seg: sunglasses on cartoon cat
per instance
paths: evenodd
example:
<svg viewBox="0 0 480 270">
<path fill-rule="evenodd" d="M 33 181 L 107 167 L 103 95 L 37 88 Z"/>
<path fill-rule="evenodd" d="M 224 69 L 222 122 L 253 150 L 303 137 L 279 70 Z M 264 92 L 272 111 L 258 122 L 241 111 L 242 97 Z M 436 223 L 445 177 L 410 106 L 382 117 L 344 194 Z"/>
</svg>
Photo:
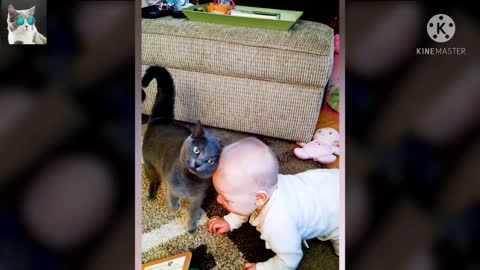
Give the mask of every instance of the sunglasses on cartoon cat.
<svg viewBox="0 0 480 270">
<path fill-rule="evenodd" d="M 35 19 L 32 17 L 31 17 L 27 19 L 27 23 L 30 25 L 33 25 L 35 23 Z M 23 18 L 18 18 L 17 20 L 17 24 L 20 25 L 24 25 L 25 21 L 25 19 Z"/>
</svg>

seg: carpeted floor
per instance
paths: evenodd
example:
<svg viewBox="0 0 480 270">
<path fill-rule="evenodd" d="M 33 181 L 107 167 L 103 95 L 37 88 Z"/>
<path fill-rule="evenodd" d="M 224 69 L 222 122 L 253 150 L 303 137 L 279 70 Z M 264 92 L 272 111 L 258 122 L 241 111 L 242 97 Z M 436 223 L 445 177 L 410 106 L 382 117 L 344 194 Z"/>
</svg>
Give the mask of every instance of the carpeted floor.
<svg viewBox="0 0 480 270">
<path fill-rule="evenodd" d="M 205 212 L 198 233 L 194 236 L 187 235 L 183 227 L 183 219 L 185 215 L 183 204 L 179 212 L 174 213 L 169 210 L 161 189 L 158 193 L 156 201 L 147 199 L 148 182 L 143 174 L 142 191 L 143 215 L 142 248 L 142 262 L 147 262 L 180 253 L 189 250 L 193 252 L 191 267 L 204 270 L 208 269 L 231 270 L 241 269 L 245 262 L 258 262 L 267 260 L 275 254 L 265 248 L 265 242 L 259 238 L 259 233 L 247 222 L 241 228 L 222 237 L 215 236 L 207 231 L 206 226 L 207 217 L 217 215 L 221 216 L 228 213 L 215 201 L 216 192 L 212 189 L 202 208 Z M 295 146 L 293 142 L 278 139 L 208 127 L 207 130 L 218 137 L 225 146 L 247 136 L 255 136 L 272 148 L 280 163 L 280 174 L 292 174 L 315 168 L 320 168 L 321 165 L 312 161 L 303 161 L 296 158 L 292 151 Z M 304 256 L 299 269 L 307 270 L 339 269 L 339 259 L 333 251 L 330 242 L 322 242 L 316 239 L 307 241 L 310 248 L 304 248 Z"/>
</svg>

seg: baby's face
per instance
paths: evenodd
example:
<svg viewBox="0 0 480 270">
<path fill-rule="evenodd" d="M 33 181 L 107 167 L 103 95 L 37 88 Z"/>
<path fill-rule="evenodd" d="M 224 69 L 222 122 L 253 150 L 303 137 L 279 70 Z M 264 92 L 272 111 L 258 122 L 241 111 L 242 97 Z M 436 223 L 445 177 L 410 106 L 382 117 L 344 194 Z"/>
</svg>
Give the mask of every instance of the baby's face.
<svg viewBox="0 0 480 270">
<path fill-rule="evenodd" d="M 256 203 L 256 195 L 255 188 L 253 187 L 239 185 L 237 184 L 241 182 L 236 182 L 236 177 L 225 177 L 224 175 L 214 174 L 213 179 L 213 183 L 216 190 L 218 194 L 217 197 L 217 202 L 220 204 L 230 212 L 240 215 L 244 216 L 248 216 L 252 214 L 257 208 Z"/>
</svg>

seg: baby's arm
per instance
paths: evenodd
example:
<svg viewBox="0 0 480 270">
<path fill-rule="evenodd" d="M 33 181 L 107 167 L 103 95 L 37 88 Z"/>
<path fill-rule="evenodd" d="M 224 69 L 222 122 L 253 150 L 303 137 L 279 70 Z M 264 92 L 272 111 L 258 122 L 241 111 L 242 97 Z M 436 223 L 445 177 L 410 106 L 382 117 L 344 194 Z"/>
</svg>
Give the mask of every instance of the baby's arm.
<svg viewBox="0 0 480 270">
<path fill-rule="evenodd" d="M 300 248 L 299 253 L 277 253 L 275 256 L 264 262 L 256 263 L 256 270 L 295 270 L 299 264 L 302 258 L 303 254 Z"/>
<path fill-rule="evenodd" d="M 293 270 L 297 268 L 303 256 L 303 253 L 301 247 L 301 239 L 298 234 L 298 233 L 293 227 L 286 224 L 279 224 L 274 228 L 263 228 L 262 231 L 262 235 L 266 242 L 268 247 L 277 254 L 275 256 L 264 262 L 256 263 L 256 270 Z M 267 231 L 263 230 L 263 229 L 267 229 Z"/>
<path fill-rule="evenodd" d="M 232 231 L 238 228 L 249 219 L 249 216 L 242 216 L 232 213 L 230 213 L 222 218 L 226 219 L 225 220 L 230 226 L 231 231 Z"/>
<path fill-rule="evenodd" d="M 214 216 L 210 218 L 207 225 L 208 229 L 208 231 L 213 233 L 217 235 L 222 235 L 240 227 L 242 224 L 248 220 L 248 215 L 247 217 L 241 216 L 231 213 L 223 217 Z"/>
</svg>

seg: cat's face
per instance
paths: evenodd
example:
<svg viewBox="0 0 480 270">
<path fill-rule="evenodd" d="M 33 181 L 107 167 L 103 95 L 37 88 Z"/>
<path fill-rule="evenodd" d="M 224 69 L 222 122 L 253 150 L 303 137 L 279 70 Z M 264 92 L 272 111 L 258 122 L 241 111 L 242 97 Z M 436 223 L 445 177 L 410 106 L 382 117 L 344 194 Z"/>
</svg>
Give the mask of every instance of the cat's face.
<svg viewBox="0 0 480 270">
<path fill-rule="evenodd" d="M 191 135 L 185 141 L 182 148 L 181 160 L 184 164 L 189 172 L 203 179 L 211 178 L 218 166 L 218 162 L 222 148 L 221 144 L 217 138 L 207 132 L 202 126 L 200 122 L 198 122 L 195 127 Z"/>
<path fill-rule="evenodd" d="M 34 13 L 35 11 L 35 6 L 29 9 L 23 10 L 17 10 L 11 5 L 9 5 L 8 10 L 7 20 L 8 26 L 9 31 L 24 32 L 29 32 L 34 31 L 35 25 Z"/>
</svg>

